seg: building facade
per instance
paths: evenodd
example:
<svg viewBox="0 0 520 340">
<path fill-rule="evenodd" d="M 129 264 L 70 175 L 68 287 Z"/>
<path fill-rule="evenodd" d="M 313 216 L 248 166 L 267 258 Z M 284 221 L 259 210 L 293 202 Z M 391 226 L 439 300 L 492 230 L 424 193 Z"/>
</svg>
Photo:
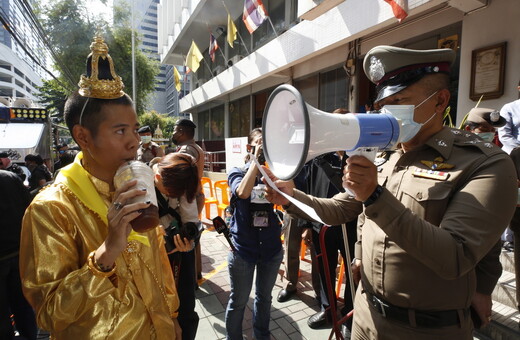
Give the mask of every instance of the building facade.
<svg viewBox="0 0 520 340">
<path fill-rule="evenodd" d="M 457 124 L 479 99 L 479 91 L 486 93 L 480 106 L 500 109 L 506 103 L 518 98 L 517 84 L 520 79 L 520 41 L 517 36 L 520 31 L 520 7 L 516 0 L 408 0 L 408 17 L 399 23 L 395 17 L 389 4 L 382 0 L 262 0 L 270 18 L 250 35 L 242 21 L 243 0 L 224 0 L 239 33 L 231 48 L 226 41 L 227 21 L 228 12 L 221 1 L 201 0 L 160 0 L 158 7 L 158 44 L 161 63 L 173 65 L 183 65 L 192 41 L 198 45 L 204 57 L 197 72 L 191 72 L 189 89 L 179 102 L 180 111 L 190 113 L 198 126 L 196 139 L 217 140 L 229 137 L 245 136 L 253 127 L 260 126 L 267 98 L 275 87 L 285 82 L 294 85 L 302 94 L 307 104 L 328 112 L 342 106 L 353 112 L 364 112 L 365 104 L 370 102 L 375 90 L 363 73 L 362 60 L 367 51 L 378 45 L 391 45 L 409 48 L 424 49 L 451 47 L 457 52 L 457 58 L 452 74 L 452 98 L 450 115 Z M 490 73 L 475 71 L 481 56 L 488 50 L 500 53 L 503 58 L 499 66 L 491 67 Z M 213 63 L 208 53 L 210 31 L 216 38 L 220 48 Z"/>
<path fill-rule="evenodd" d="M 42 85 L 42 79 L 44 75 L 44 69 L 38 64 L 45 65 L 45 60 L 44 48 L 28 18 L 27 8 L 22 5 L 20 1 L 12 0 L 0 0 L 0 14 L 3 22 L 0 28 L 0 105 L 23 107 L 29 107 L 38 106 L 37 87 Z M 26 5 L 30 6 L 34 1 L 28 1 Z M 9 26 L 11 33 L 5 28 Z M 35 56 L 37 60 L 33 59 Z"/>
</svg>

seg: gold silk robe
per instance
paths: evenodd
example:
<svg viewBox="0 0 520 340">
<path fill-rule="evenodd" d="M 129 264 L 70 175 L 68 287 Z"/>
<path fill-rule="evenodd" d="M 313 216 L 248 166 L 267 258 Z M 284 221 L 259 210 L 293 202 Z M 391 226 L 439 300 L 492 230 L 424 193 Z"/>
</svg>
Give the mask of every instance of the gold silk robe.
<svg viewBox="0 0 520 340">
<path fill-rule="evenodd" d="M 51 332 L 51 339 L 81 340 L 108 339 L 175 339 L 174 319 L 179 302 L 159 227 L 140 235 L 142 241 L 130 240 L 127 248 L 116 260 L 116 280 L 94 275 L 87 265 L 87 256 L 102 244 L 107 234 L 106 215 L 99 214 L 75 194 L 62 175 L 51 185 L 42 190 L 28 208 L 24 217 L 20 253 L 20 265 L 24 294 L 37 313 L 38 326 Z M 98 195 L 89 195 L 103 200 L 101 207 L 108 208 L 112 197 L 108 184 L 91 176 L 81 168 L 86 179 L 92 183 Z M 81 166 L 77 157 L 74 167 Z M 142 242 L 145 235 L 149 242 Z"/>
</svg>

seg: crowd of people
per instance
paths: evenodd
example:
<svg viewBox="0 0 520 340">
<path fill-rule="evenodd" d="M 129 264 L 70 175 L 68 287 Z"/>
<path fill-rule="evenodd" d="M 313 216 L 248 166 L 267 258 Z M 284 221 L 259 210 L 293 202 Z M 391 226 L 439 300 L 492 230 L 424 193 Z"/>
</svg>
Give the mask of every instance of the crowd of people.
<svg viewBox="0 0 520 340">
<path fill-rule="evenodd" d="M 359 155 L 349 157 L 340 151 L 323 155 L 309 162 L 293 181 L 281 181 L 262 163 L 262 128 L 255 128 L 248 135 L 246 165 L 229 169 L 228 180 L 231 196 L 228 212 L 232 248 L 227 256 L 231 290 L 225 314 L 226 333 L 229 340 L 242 340 L 244 314 L 256 275 L 252 325 L 255 340 L 270 339 L 270 317 L 274 285 L 281 265 L 285 261 L 286 284 L 276 297 L 282 303 L 298 296 L 298 250 L 302 240 L 310 246 L 313 264 L 313 287 L 321 309 L 306 322 L 311 328 L 330 327 L 338 298 L 328 288 L 335 281 L 339 253 L 351 271 L 353 288 L 347 279 L 341 316 L 355 310 L 354 317 L 344 318 L 340 335 L 345 339 L 472 339 L 473 328 L 488 325 L 491 315 L 491 294 L 502 271 L 499 260 L 504 230 L 509 225 L 515 237 L 505 241 L 518 244 L 520 218 L 516 209 L 520 182 L 520 99 L 503 107 L 501 111 L 477 107 L 469 112 L 463 130 L 443 126 L 444 113 L 450 99 L 449 72 L 456 55 L 449 49 L 420 51 L 379 45 L 367 53 L 363 69 L 378 91 L 372 107 L 377 110 L 389 105 L 415 105 L 413 124 L 415 133 L 400 141 L 396 150 L 382 152 L 375 163 Z M 178 147 L 170 154 L 152 140 L 153 130 L 148 126 L 139 126 L 131 98 L 123 92 L 123 83 L 115 73 L 105 42 L 96 36 L 79 89 L 67 98 L 64 110 L 66 125 L 80 150 L 72 150 L 65 144 L 56 147 L 59 158 L 51 171 L 39 154 L 24 157 L 28 175 L 4 153 L 0 154 L 0 185 L 11 197 L 2 196 L 1 207 L 6 223 L 0 257 L 2 278 L 0 331 L 3 338 L 13 337 L 12 314 L 17 332 L 28 340 L 36 339 L 38 328 L 49 331 L 54 339 L 196 339 L 199 317 L 195 309 L 197 279 L 201 277 L 200 252 L 201 220 L 204 196 L 200 181 L 203 174 L 204 153 L 194 140 L 196 124 L 184 118 L 176 122 L 172 140 Z M 140 162 L 148 167 L 154 191 L 130 177 L 120 186 L 113 179 L 122 165 Z M 317 222 L 268 185 L 260 172 L 265 170 L 281 191 L 312 207 L 330 228 Z M 157 225 L 137 233 L 139 219 L 150 212 L 157 215 Z M 273 206 L 284 206 L 283 220 Z M 515 261 L 518 270 L 519 256 L 515 250 Z M 285 229 L 285 246 L 280 236 Z M 322 259 L 326 252 L 328 268 Z"/>
</svg>

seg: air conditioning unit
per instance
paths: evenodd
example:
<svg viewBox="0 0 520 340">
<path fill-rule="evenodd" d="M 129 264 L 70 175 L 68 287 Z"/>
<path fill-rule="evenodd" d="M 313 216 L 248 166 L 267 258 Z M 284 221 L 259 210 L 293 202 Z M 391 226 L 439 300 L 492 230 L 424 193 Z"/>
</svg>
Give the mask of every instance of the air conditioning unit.
<svg viewBox="0 0 520 340">
<path fill-rule="evenodd" d="M 206 79 L 204 78 L 199 78 L 197 81 L 197 87 L 201 87 L 206 81 Z"/>
<path fill-rule="evenodd" d="M 224 66 L 223 65 L 219 65 L 213 68 L 213 76 L 217 76 L 217 75 L 225 70 Z"/>
<path fill-rule="evenodd" d="M 228 63 L 227 63 L 229 67 L 233 66 L 235 64 L 240 61 L 240 60 L 244 58 L 242 55 L 236 55 L 234 56 L 228 60 Z"/>
</svg>

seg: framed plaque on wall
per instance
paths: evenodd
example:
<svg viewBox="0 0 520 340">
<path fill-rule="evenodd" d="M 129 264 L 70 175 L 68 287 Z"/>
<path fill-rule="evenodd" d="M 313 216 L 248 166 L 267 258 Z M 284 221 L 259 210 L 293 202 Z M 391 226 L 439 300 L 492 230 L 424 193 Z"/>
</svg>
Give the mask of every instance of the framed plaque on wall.
<svg viewBox="0 0 520 340">
<path fill-rule="evenodd" d="M 470 92 L 470 98 L 475 101 L 480 99 L 481 95 L 485 101 L 485 99 L 489 99 L 498 98 L 503 95 L 504 89 L 505 61 L 507 42 L 498 44 L 478 49 L 472 51 L 471 75 Z"/>
</svg>

